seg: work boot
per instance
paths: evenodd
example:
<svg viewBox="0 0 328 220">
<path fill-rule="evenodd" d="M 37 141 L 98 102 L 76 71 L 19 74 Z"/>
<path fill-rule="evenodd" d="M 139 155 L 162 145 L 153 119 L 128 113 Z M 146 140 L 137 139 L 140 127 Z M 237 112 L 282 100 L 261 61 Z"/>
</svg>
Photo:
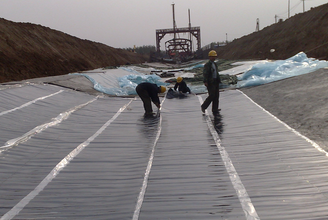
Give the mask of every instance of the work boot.
<svg viewBox="0 0 328 220">
<path fill-rule="evenodd" d="M 220 115 L 220 113 L 221 109 L 216 110 L 218 111 L 214 111 L 212 112 L 214 116 Z"/>
<path fill-rule="evenodd" d="M 144 114 L 144 117 L 153 117 L 154 115 L 154 113 L 152 112 L 148 112 Z"/>
</svg>

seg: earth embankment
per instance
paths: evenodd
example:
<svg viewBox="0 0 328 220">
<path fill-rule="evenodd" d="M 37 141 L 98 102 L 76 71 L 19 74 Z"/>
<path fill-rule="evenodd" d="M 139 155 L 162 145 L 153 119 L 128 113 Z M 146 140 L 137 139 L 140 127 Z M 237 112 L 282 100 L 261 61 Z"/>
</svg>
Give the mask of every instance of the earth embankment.
<svg viewBox="0 0 328 220">
<path fill-rule="evenodd" d="M 54 76 L 103 67 L 142 63 L 148 61 L 149 57 L 124 50 L 115 48 L 99 43 L 81 39 L 69 35 L 43 26 L 29 23 L 17 23 L 0 18 L 0 83 L 12 81 L 17 81 L 39 77 Z M 289 58 L 302 51 L 306 53 L 308 57 L 327 60 L 328 56 L 328 3 L 320 6 L 303 13 L 298 14 L 284 21 L 280 21 L 259 31 L 250 34 L 234 40 L 225 46 L 217 48 L 218 58 L 228 60 L 273 59 L 273 60 Z"/>
<path fill-rule="evenodd" d="M 148 60 L 148 57 L 121 49 L 117 49 L 100 43 L 80 39 L 64 33 L 39 25 L 28 23 L 19 23 L 13 22 L 0 18 L 0 83 L 41 77 L 61 75 L 79 71 L 94 69 L 102 67 L 123 65 L 129 63 L 131 64 L 142 63 Z"/>
<path fill-rule="evenodd" d="M 297 14 L 284 21 L 280 21 L 270 26 L 266 27 L 261 30 L 234 40 L 226 46 L 217 48 L 218 57 L 222 59 L 229 59 L 233 60 L 240 59 L 271 59 L 275 60 L 280 59 L 287 59 L 302 51 L 306 53 L 310 57 L 326 60 L 328 59 L 328 3 L 314 8 L 304 13 Z"/>
</svg>

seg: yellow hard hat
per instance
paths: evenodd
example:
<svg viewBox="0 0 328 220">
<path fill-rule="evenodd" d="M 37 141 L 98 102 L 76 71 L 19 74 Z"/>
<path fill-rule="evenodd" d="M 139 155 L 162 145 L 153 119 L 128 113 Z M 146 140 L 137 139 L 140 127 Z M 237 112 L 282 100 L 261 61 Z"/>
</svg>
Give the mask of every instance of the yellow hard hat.
<svg viewBox="0 0 328 220">
<path fill-rule="evenodd" d="M 160 86 L 160 93 L 164 93 L 166 91 L 166 87 L 162 86 Z"/>
<path fill-rule="evenodd" d="M 217 52 L 215 50 L 211 50 L 208 55 L 210 57 L 217 57 Z"/>
<path fill-rule="evenodd" d="M 178 77 L 177 80 L 178 84 L 179 83 L 184 79 L 182 77 Z"/>
</svg>

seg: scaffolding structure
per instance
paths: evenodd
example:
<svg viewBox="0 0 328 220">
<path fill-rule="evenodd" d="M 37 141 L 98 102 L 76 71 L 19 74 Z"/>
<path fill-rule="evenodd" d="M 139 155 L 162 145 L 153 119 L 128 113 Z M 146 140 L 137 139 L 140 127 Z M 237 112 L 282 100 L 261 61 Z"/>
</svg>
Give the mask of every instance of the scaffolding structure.
<svg viewBox="0 0 328 220">
<path fill-rule="evenodd" d="M 188 57 L 192 56 L 193 52 L 192 43 L 193 36 L 197 41 L 197 50 L 201 49 L 200 27 L 191 27 L 190 18 L 190 10 L 188 10 L 189 18 L 189 27 L 181 28 L 177 28 L 176 25 L 175 21 L 174 4 L 172 4 L 173 8 L 173 28 L 171 29 L 157 29 L 156 32 L 156 48 L 158 53 L 160 53 L 160 45 L 161 41 L 165 36 L 167 34 L 173 34 L 174 38 L 165 42 L 165 49 L 170 58 L 181 58 Z M 183 38 L 179 38 L 176 36 L 180 33 L 185 33 L 189 34 L 189 39 Z"/>
</svg>

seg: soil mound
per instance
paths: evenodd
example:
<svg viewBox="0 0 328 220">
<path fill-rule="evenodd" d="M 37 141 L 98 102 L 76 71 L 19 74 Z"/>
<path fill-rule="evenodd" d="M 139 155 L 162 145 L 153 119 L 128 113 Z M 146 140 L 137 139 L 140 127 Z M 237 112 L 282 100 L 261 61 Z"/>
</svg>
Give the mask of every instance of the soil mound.
<svg viewBox="0 0 328 220">
<path fill-rule="evenodd" d="M 43 26 L 29 23 L 19 23 L 13 22 L 0 18 L 0 83 L 12 81 L 16 81 L 40 77 L 61 75 L 73 72 L 88 70 L 103 67 L 124 65 L 128 63 L 131 64 L 142 63 L 148 60 L 148 57 L 144 56 L 124 50 L 115 48 L 99 43 L 81 39 Z"/>
<path fill-rule="evenodd" d="M 0 18 L 0 83 L 41 77 L 62 75 L 64 74 L 110 66 L 117 66 L 127 64 L 134 64 L 146 62 L 150 57 L 115 48 L 99 43 L 80 39 L 58 31 L 39 25 L 28 23 L 19 23 L 13 22 Z M 219 59 L 233 60 L 244 59 L 287 59 L 302 51 L 306 53 L 309 57 L 328 60 L 328 3 L 324 5 L 314 8 L 307 12 L 296 15 L 284 21 L 280 21 L 259 31 L 235 40 L 223 47 L 217 49 Z"/>
<path fill-rule="evenodd" d="M 328 3 L 314 8 L 304 13 L 298 14 L 284 21 L 280 21 L 259 31 L 235 40 L 223 47 L 217 48 L 218 57 L 222 59 L 285 59 L 289 58 L 302 51 L 306 53 L 310 57 L 327 60 L 328 56 Z"/>
</svg>

